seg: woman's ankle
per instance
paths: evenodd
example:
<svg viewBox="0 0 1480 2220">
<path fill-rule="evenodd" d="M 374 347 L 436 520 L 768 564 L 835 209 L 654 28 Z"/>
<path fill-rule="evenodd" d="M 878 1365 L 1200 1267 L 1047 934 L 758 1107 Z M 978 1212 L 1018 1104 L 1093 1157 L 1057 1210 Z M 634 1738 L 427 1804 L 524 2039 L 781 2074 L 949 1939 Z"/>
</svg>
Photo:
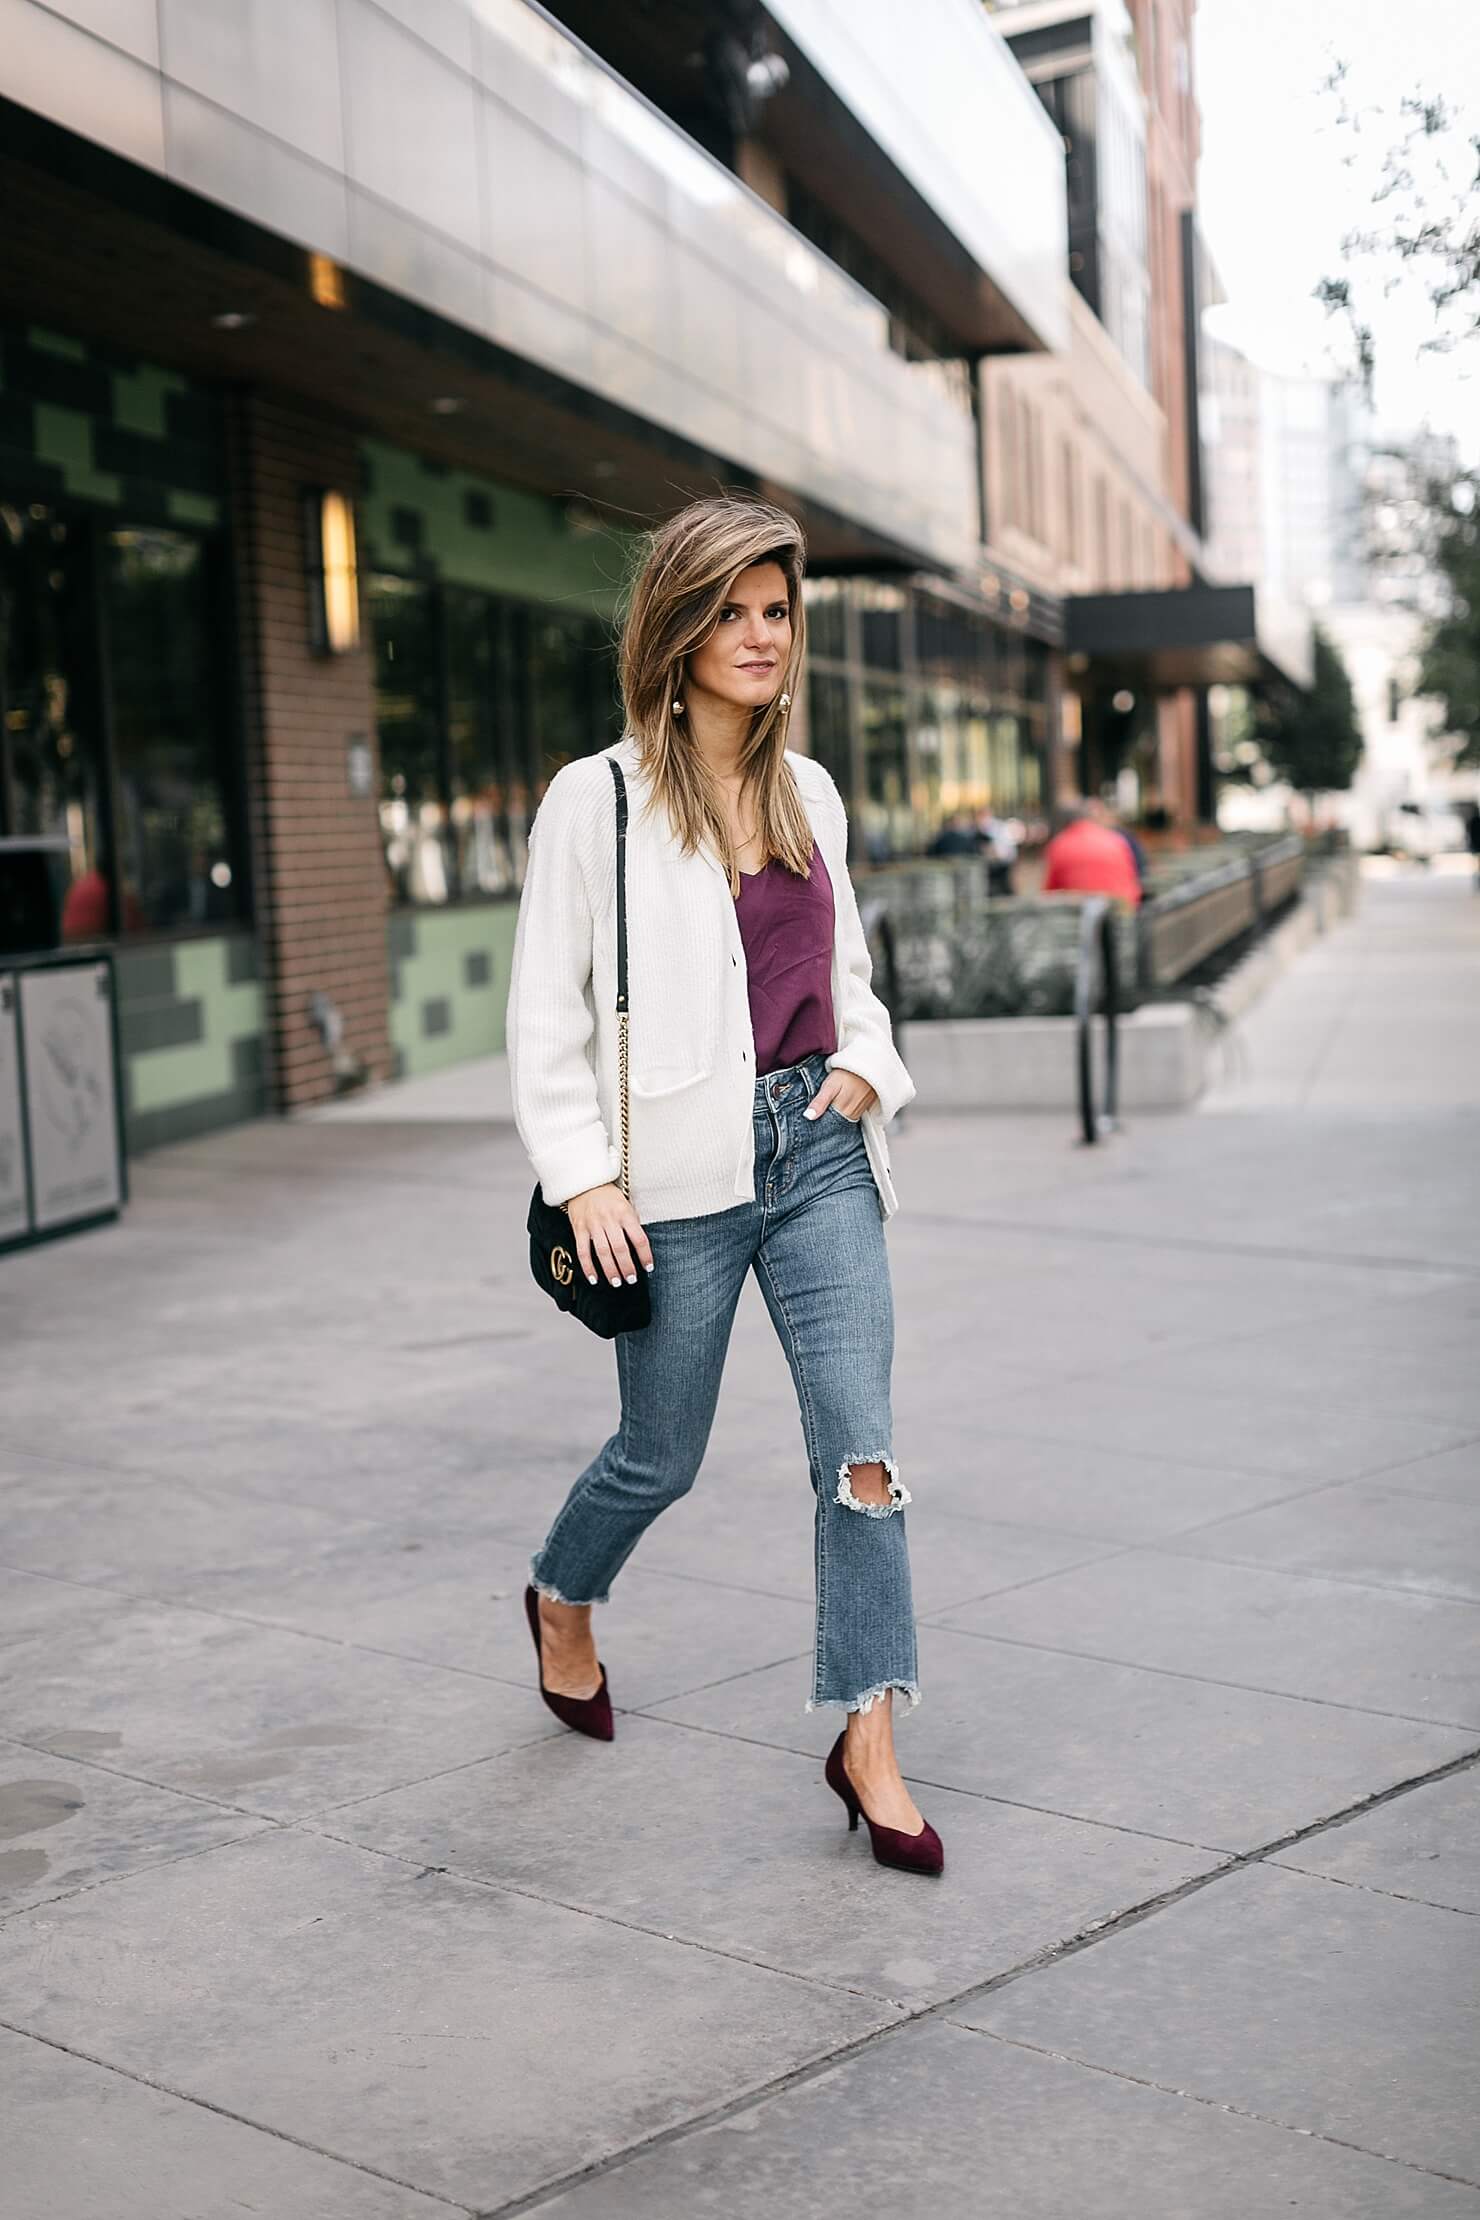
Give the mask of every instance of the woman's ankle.
<svg viewBox="0 0 1480 2220">
<path fill-rule="evenodd" d="M 892 1691 L 888 1690 L 867 1711 L 855 1710 L 848 1713 L 845 1726 L 844 1755 L 850 1767 L 881 1773 L 897 1773 L 899 1769 L 893 1741 L 892 1712 Z"/>
<path fill-rule="evenodd" d="M 589 1631 L 591 1620 L 592 1604 L 572 1604 L 557 1600 L 538 1591 L 540 1618 L 555 1631 L 560 1633 Z"/>
</svg>

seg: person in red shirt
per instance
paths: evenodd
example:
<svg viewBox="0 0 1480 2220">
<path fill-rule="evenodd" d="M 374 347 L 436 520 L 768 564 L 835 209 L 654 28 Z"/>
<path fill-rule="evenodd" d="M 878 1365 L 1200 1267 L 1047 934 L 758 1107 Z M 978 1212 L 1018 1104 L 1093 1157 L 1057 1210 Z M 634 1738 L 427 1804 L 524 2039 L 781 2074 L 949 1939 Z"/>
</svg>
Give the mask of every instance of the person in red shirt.
<svg viewBox="0 0 1480 2220">
<path fill-rule="evenodd" d="M 1133 907 L 1141 904 L 1142 892 L 1134 855 L 1127 840 L 1119 832 L 1095 821 L 1084 801 L 1076 797 L 1061 806 L 1062 829 L 1047 844 L 1042 890 L 1102 894 L 1124 900 Z"/>
</svg>

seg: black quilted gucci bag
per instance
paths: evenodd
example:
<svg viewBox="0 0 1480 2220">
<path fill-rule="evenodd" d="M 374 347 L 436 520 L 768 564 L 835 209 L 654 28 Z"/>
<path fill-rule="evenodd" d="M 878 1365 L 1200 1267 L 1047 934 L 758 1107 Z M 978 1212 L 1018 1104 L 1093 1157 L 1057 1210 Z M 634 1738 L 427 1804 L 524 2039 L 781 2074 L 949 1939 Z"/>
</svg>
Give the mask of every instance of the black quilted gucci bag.
<svg viewBox="0 0 1480 2220">
<path fill-rule="evenodd" d="M 582 1271 L 568 1211 L 545 1202 L 537 1182 L 529 1206 L 530 1265 L 535 1282 L 562 1309 L 603 1339 L 640 1330 L 651 1322 L 650 1288 L 641 1269 L 636 1284 L 613 1287 L 603 1275 L 592 1284 Z M 630 1201 L 629 1070 L 627 944 L 625 853 L 628 813 L 626 785 L 620 768 L 614 758 L 608 758 L 616 790 L 616 994 L 620 1111 L 620 1188 Z"/>
</svg>

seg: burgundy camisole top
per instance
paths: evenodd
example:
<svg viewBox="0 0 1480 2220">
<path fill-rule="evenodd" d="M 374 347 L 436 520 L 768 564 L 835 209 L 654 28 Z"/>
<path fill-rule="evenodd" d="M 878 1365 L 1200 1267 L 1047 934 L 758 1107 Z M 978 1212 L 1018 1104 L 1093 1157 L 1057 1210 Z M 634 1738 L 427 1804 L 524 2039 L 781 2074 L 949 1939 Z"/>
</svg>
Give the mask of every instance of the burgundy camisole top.
<svg viewBox="0 0 1480 2220">
<path fill-rule="evenodd" d="M 814 1053 L 833 1054 L 837 1044 L 831 985 L 834 939 L 834 897 L 831 881 L 819 848 L 813 845 L 810 876 L 802 879 L 774 858 L 758 873 L 741 876 L 736 908 L 746 959 L 749 1002 L 755 1044 L 757 1077 L 797 1063 Z"/>
</svg>

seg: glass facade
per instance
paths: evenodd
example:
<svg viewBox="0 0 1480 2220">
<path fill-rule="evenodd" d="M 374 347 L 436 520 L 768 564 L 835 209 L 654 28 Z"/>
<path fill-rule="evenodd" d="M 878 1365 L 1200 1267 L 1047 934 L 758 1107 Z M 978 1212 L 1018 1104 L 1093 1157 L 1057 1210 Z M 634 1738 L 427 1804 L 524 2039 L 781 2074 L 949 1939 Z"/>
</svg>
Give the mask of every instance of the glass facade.
<svg viewBox="0 0 1480 2220">
<path fill-rule="evenodd" d="M 604 621 L 583 611 L 535 605 L 477 589 L 377 571 L 366 581 L 366 606 L 374 658 L 381 779 L 381 830 L 390 899 L 397 903 L 434 904 L 515 893 L 523 883 L 529 824 L 545 787 L 560 765 L 610 744 L 621 732 L 611 629 Z"/>
<path fill-rule="evenodd" d="M 62 932 L 68 942 L 215 925 L 243 915 L 245 883 L 239 851 L 238 795 L 229 729 L 229 694 L 217 677 L 228 632 L 218 617 L 217 549 L 212 536 L 154 525 L 112 523 L 87 510 L 53 502 L 9 503 L 0 498 L 0 833 L 64 841 Z"/>
<path fill-rule="evenodd" d="M 810 740 L 812 751 L 835 777 L 850 807 L 856 861 L 880 863 L 924 853 L 951 814 L 964 810 L 1033 817 L 1047 799 L 1049 649 L 931 586 L 823 578 L 807 583 Z"/>
</svg>

